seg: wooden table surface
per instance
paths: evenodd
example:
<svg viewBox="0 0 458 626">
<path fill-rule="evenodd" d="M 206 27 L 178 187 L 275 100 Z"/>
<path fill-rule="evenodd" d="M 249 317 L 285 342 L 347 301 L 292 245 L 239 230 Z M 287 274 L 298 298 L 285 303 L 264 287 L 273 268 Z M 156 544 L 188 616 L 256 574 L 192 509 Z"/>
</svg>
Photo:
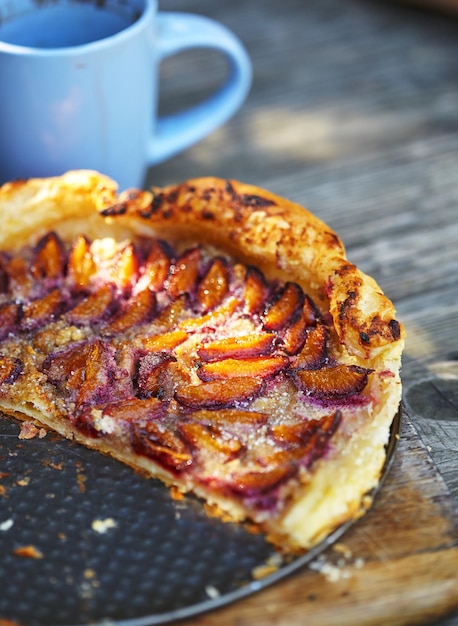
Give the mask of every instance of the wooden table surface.
<svg viewBox="0 0 458 626">
<path fill-rule="evenodd" d="M 341 235 L 351 260 L 373 275 L 394 302 L 408 334 L 403 367 L 404 402 L 408 416 L 387 496 L 369 523 L 378 525 L 379 554 L 373 545 L 366 570 L 358 577 L 353 559 L 347 581 L 330 582 L 316 567 L 233 605 L 191 621 L 195 624 L 307 625 L 342 624 L 458 624 L 458 536 L 457 531 L 458 459 L 458 18 L 411 4 L 370 0 L 234 0 L 226 3 L 213 0 L 159 0 L 160 9 L 200 13 L 219 20 L 235 32 L 245 44 L 253 64 L 253 86 L 244 106 L 229 122 L 195 146 L 149 171 L 146 184 L 162 185 L 205 174 L 238 179 L 270 189 L 310 208 Z M 217 53 L 198 51 L 168 59 L 161 67 L 160 112 L 172 112 L 196 102 L 216 86 L 226 66 Z M 420 521 L 386 538 L 379 518 L 387 505 L 393 518 L 414 492 L 415 498 L 405 519 L 428 513 L 419 532 Z M 361 535 L 367 526 L 357 526 L 348 539 L 354 550 L 363 550 Z M 365 595 L 354 586 L 373 580 Z M 342 597 L 354 597 L 353 613 Z M 390 571 L 387 564 L 390 558 L 398 559 Z M 391 546 L 379 555 L 384 540 Z M 417 583 L 401 583 L 419 575 Z M 402 575 L 396 588 L 389 582 Z M 327 606 L 317 589 L 330 600 Z M 444 2 L 428 3 L 438 9 Z"/>
</svg>

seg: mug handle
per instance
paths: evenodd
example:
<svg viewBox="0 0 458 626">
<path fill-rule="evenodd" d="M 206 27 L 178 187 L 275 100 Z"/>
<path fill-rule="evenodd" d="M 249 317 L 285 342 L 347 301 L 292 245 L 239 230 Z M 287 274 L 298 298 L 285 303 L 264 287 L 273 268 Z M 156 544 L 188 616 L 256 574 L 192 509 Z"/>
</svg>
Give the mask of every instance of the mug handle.
<svg viewBox="0 0 458 626">
<path fill-rule="evenodd" d="M 222 52 L 229 61 L 229 73 L 226 81 L 217 91 L 204 101 L 180 113 L 158 117 L 155 131 L 149 142 L 147 159 L 149 166 L 163 161 L 195 143 L 224 123 L 232 116 L 245 100 L 251 85 L 252 72 L 249 58 L 242 44 L 231 31 L 221 24 L 203 16 L 177 12 L 160 12 L 158 16 L 159 36 L 159 62 L 172 55 L 186 49 L 195 48 L 211 48 Z"/>
</svg>

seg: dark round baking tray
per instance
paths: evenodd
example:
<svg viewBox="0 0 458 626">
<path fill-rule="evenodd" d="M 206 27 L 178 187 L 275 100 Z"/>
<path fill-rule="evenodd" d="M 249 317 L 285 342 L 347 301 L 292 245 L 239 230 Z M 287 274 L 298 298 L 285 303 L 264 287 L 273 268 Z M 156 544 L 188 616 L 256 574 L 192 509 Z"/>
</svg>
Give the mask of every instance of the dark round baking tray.
<svg viewBox="0 0 458 626">
<path fill-rule="evenodd" d="M 0 620 L 10 620 L 22 626 L 73 626 L 109 623 L 118 626 L 151 626 L 190 617 L 240 599 L 278 581 L 308 563 L 340 537 L 352 523 L 345 523 L 313 549 L 302 556 L 283 560 L 261 535 L 251 533 L 241 525 L 226 523 L 207 515 L 201 503 L 192 497 L 173 499 L 168 489 L 156 480 L 146 480 L 119 462 L 49 433 L 44 439 L 18 440 L 19 422 L 0 416 Z M 387 474 L 393 458 L 401 426 L 401 409 L 393 421 L 383 476 Z M 255 569 L 273 562 L 278 564 L 278 570 L 258 580 L 254 576 Z M 33 557 L 17 556 L 16 549 L 28 547 Z"/>
</svg>

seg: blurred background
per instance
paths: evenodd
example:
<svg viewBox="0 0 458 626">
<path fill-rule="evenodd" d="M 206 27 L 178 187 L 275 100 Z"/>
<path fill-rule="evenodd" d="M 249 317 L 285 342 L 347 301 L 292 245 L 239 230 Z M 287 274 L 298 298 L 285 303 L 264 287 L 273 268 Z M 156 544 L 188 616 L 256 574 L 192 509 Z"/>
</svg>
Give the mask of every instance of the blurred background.
<svg viewBox="0 0 458 626">
<path fill-rule="evenodd" d="M 229 123 L 194 148 L 151 172 L 151 181 L 176 182 L 176 176 L 188 177 L 204 173 L 243 178 L 249 161 L 250 176 L 261 184 L 299 173 L 322 174 L 325 170 L 402 149 L 411 160 L 418 160 L 432 141 L 431 150 L 452 149 L 455 145 L 458 117 L 458 22 L 442 13 L 413 8 L 411 4 L 364 0 L 248 0 L 159 0 L 160 9 L 198 12 L 222 21 L 242 39 L 252 59 L 254 74 L 252 91 L 244 107 Z M 181 54 L 163 63 L 160 109 L 169 112 L 193 102 L 214 85 L 221 73 L 221 60 L 217 54 L 204 51 Z M 202 73 L 194 72 L 200 53 Z M 439 143 L 447 138 L 447 145 Z"/>
</svg>

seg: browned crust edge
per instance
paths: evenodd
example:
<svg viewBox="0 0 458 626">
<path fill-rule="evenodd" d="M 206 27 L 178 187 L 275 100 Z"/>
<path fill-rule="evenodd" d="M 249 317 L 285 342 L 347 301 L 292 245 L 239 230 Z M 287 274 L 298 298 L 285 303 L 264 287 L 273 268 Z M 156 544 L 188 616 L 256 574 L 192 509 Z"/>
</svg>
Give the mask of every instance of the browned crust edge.
<svg viewBox="0 0 458 626">
<path fill-rule="evenodd" d="M 236 181 L 208 177 L 193 180 L 161 189 L 156 187 L 149 191 L 128 191 L 121 194 L 116 205 L 101 212 L 106 216 L 128 224 L 135 229 L 153 229 L 170 239 L 181 242 L 203 238 L 226 250 L 243 261 L 257 265 L 270 277 L 296 281 L 314 297 L 324 312 L 330 311 L 338 337 L 350 355 L 366 361 L 380 357 L 389 358 L 386 351 L 403 345 L 404 329 L 396 318 L 394 306 L 374 280 L 348 261 L 343 243 L 332 229 L 309 211 L 299 205 L 263 189 Z"/>
</svg>

